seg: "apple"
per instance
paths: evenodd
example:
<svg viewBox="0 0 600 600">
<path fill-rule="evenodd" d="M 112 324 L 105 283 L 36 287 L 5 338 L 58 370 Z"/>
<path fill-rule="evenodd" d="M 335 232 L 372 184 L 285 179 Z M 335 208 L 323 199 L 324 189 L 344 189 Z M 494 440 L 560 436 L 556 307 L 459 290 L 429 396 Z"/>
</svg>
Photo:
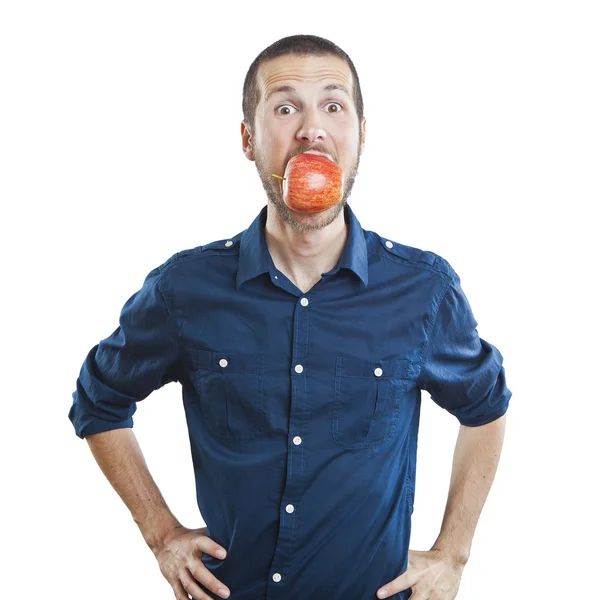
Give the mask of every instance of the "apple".
<svg viewBox="0 0 600 600">
<path fill-rule="evenodd" d="M 287 206 L 294 210 L 307 213 L 317 213 L 327 210 L 336 204 L 342 199 L 343 191 L 343 172 L 339 165 L 327 156 L 305 152 L 294 156 L 288 161 L 283 178 L 273 174 L 273 176 L 283 180 L 283 199 Z"/>
</svg>

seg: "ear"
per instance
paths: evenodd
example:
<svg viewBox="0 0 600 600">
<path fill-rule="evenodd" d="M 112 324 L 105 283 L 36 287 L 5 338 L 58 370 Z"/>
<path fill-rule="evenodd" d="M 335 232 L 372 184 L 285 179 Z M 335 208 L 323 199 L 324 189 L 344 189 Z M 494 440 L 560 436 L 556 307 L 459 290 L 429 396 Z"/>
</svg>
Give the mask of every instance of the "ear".
<svg viewBox="0 0 600 600">
<path fill-rule="evenodd" d="M 245 155 L 248 160 L 254 161 L 255 159 L 253 146 L 252 145 L 250 128 L 247 122 L 244 119 L 241 123 L 242 147 Z"/>
<path fill-rule="evenodd" d="M 363 117 L 361 125 L 362 137 L 362 141 L 360 147 L 360 155 L 362 155 L 364 149 L 366 134 L 366 119 L 367 118 Z"/>
</svg>

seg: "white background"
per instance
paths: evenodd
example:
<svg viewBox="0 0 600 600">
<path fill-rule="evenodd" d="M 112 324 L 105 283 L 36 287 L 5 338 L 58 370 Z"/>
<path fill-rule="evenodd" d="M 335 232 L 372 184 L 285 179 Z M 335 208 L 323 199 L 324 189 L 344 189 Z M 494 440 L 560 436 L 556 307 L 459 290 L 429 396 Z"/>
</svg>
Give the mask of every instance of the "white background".
<svg viewBox="0 0 600 600">
<path fill-rule="evenodd" d="M 130 515 L 67 418 L 80 366 L 88 350 L 115 329 L 122 304 L 140 287 L 147 273 L 175 252 L 231 236 L 246 228 L 267 201 L 254 166 L 241 152 L 242 81 L 255 55 L 279 38 L 300 33 L 320 35 L 338 44 L 353 59 L 361 81 L 367 120 L 366 145 L 350 202 L 363 227 L 396 241 L 439 253 L 457 270 L 478 322 L 480 336 L 500 348 L 512 397 L 503 452 L 497 475 L 481 517 L 458 595 L 459 600 L 591 598 L 597 592 L 598 488 L 598 221 L 591 216 L 599 200 L 600 118 L 600 22 L 595 1 L 435 2 L 274 2 L 226 3 L 131 1 L 14 2 L 3 2 L 0 11 L 0 180 L 3 284 L 2 511 L 2 598 L 55 597 L 64 600 L 119 598 L 165 599 L 175 597 Z M 201 527 L 179 384 L 169 384 L 138 405 L 134 428 L 152 473 L 174 514 L 188 527 Z M 458 421 L 423 394 L 412 549 L 429 550 L 439 530 L 446 500 Z"/>
</svg>

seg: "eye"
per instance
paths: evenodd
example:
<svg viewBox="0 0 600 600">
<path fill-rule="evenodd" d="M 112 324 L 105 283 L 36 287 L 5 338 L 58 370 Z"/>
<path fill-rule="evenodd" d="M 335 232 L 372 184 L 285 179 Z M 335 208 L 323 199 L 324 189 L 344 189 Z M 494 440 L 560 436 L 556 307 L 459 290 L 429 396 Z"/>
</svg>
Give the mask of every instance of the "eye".
<svg viewBox="0 0 600 600">
<path fill-rule="evenodd" d="M 331 105 L 335 105 L 339 106 L 339 110 L 338 108 L 337 110 L 332 112 L 333 111 L 328 110 L 326 111 L 333 114 L 341 111 L 342 109 L 342 105 L 336 102 L 330 102 L 332 103 L 328 103 L 327 106 Z"/>
<path fill-rule="evenodd" d="M 276 110 L 277 114 L 282 115 L 286 115 L 291 114 L 293 113 L 281 113 L 280 110 L 282 108 L 291 108 L 294 110 L 292 106 L 290 105 L 282 105 L 276 108 Z"/>
</svg>

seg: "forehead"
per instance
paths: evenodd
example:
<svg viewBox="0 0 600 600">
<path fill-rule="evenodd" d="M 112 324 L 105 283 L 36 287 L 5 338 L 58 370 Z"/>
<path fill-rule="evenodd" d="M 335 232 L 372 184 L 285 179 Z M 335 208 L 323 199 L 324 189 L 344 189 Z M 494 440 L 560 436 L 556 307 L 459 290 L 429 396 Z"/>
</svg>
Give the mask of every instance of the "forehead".
<svg viewBox="0 0 600 600">
<path fill-rule="evenodd" d="M 260 65 L 257 72 L 257 86 L 262 102 L 266 97 L 268 93 L 283 85 L 289 85 L 293 87 L 303 84 L 316 84 L 337 83 L 346 87 L 352 95 L 352 74 L 346 61 L 335 55 L 313 56 L 304 56 L 289 54 L 272 59 Z"/>
</svg>

